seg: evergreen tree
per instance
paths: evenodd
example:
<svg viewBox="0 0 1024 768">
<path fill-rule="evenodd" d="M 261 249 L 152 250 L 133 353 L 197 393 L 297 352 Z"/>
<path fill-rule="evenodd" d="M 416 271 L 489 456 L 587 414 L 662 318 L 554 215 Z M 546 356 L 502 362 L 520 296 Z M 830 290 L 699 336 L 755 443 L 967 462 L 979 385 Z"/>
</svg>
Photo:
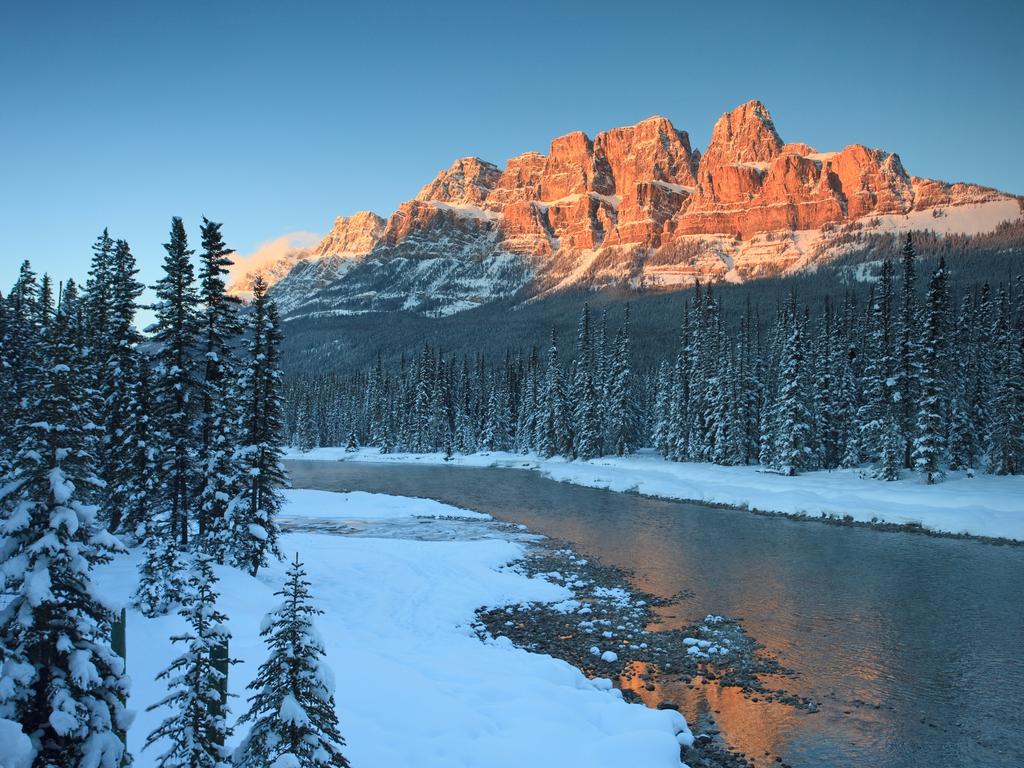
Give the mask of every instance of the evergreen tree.
<svg viewBox="0 0 1024 768">
<path fill-rule="evenodd" d="M 88 279 L 85 286 L 90 335 L 88 341 L 101 365 L 97 370 L 101 376 L 106 373 L 102 368 L 108 357 L 111 345 L 115 338 L 113 331 L 114 318 L 115 282 L 123 277 L 118 275 L 115 263 L 115 254 L 118 246 L 105 227 L 92 247 L 93 252 Z"/>
<path fill-rule="evenodd" d="M 233 263 L 230 257 L 233 252 L 224 242 L 220 223 L 212 222 L 204 217 L 201 229 L 202 241 L 199 281 L 202 306 L 199 319 L 201 343 L 205 356 L 199 411 L 199 427 L 200 439 L 197 459 L 200 475 L 198 527 L 204 549 L 222 562 L 227 548 L 226 512 L 228 504 L 235 491 L 233 484 L 236 480 L 232 464 L 232 442 L 235 438 L 233 432 L 237 419 L 232 391 L 238 374 L 234 351 L 242 329 L 237 315 L 240 299 L 227 293 L 224 277 Z"/>
<path fill-rule="evenodd" d="M 150 521 L 157 510 L 159 499 L 163 496 L 158 471 L 159 453 L 153 428 L 153 408 L 148 361 L 139 356 L 137 363 L 137 375 L 126 406 L 125 427 L 113 455 L 117 460 L 111 482 L 111 499 L 117 499 L 121 513 L 121 529 L 141 541 L 151 534 Z"/>
<path fill-rule="evenodd" d="M 175 541 L 169 535 L 169 527 L 165 515 L 150 517 L 140 528 L 144 554 L 139 566 L 139 581 L 132 601 L 134 606 L 144 615 L 150 618 L 167 614 L 181 600 L 185 585 L 185 555 L 177 549 Z"/>
<path fill-rule="evenodd" d="M 38 278 L 27 260 L 20 265 L 18 277 L 7 298 L 4 341 L 4 385 L 0 388 L 9 406 L 0 415 L 4 428 L 3 459 L 0 464 L 8 465 L 21 446 L 16 427 L 19 418 L 31 418 L 27 411 L 31 401 L 28 396 L 39 373 L 41 343 L 41 326 L 38 321 Z"/>
<path fill-rule="evenodd" d="M 903 467 L 910 468 L 917 463 L 911 455 L 915 445 L 915 420 L 918 415 L 915 409 L 917 400 L 919 383 L 918 379 L 919 335 L 915 289 L 915 264 L 916 254 L 910 233 L 907 233 L 902 252 L 903 271 L 899 336 L 898 363 L 896 373 L 896 391 L 899 395 L 897 411 L 903 446 Z"/>
<path fill-rule="evenodd" d="M 653 434 L 654 448 L 663 456 L 668 457 L 670 450 L 670 442 L 672 383 L 671 370 L 667 361 L 661 361 L 658 372 L 655 405 L 655 419 Z"/>
<path fill-rule="evenodd" d="M 778 399 L 775 407 L 776 433 L 772 467 L 789 476 L 813 467 L 813 453 L 811 449 L 811 415 L 806 403 L 809 394 L 803 384 L 805 357 L 802 322 L 793 317 L 791 332 L 783 353 Z"/>
<path fill-rule="evenodd" d="M 940 477 L 940 466 L 945 454 L 948 405 L 945 370 L 947 352 L 948 298 L 944 258 L 930 280 L 927 299 L 927 311 L 921 355 L 921 394 L 917 420 L 917 437 L 915 441 L 913 458 L 915 467 L 926 479 L 928 483 L 935 483 Z"/>
<path fill-rule="evenodd" d="M 142 337 L 133 325 L 138 301 L 144 287 L 134 278 L 139 273 L 127 242 L 118 239 L 114 247 L 109 278 L 109 338 L 105 371 L 100 390 L 104 420 L 103 461 L 101 475 L 106 484 L 106 505 L 109 511 L 109 524 L 112 531 L 121 530 L 124 519 L 141 493 L 151 490 L 154 476 L 152 461 L 141 467 L 136 463 L 140 448 L 152 455 L 152 448 L 148 444 L 148 421 L 151 414 L 143 409 L 149 400 L 149 392 L 142 387 L 143 369 L 149 366 L 137 350 Z M 89 299 L 95 299 L 96 294 L 90 292 Z"/>
<path fill-rule="evenodd" d="M 968 293 L 963 298 L 956 324 L 955 347 L 952 363 L 954 374 L 951 386 L 951 396 L 949 438 L 949 466 L 953 470 L 970 469 L 977 466 L 980 449 L 976 425 L 973 418 L 972 402 L 974 390 L 972 382 L 976 380 L 974 369 L 980 361 L 975 353 L 974 334 L 975 313 L 972 298 Z"/>
<path fill-rule="evenodd" d="M 573 458 L 589 459 L 603 454 L 603 430 L 600 392 L 595 374 L 596 361 L 591 332 L 590 312 L 588 304 L 584 304 L 578 327 L 577 342 L 577 355 L 573 370 L 571 404 L 573 415 Z"/>
<path fill-rule="evenodd" d="M 161 742 L 170 742 L 164 752 L 157 757 L 157 764 L 163 768 L 227 768 L 231 764 L 224 744 L 231 731 L 227 724 L 228 709 L 225 694 L 226 674 L 218 668 L 221 663 L 232 664 L 234 660 L 224 658 L 230 633 L 227 627 L 228 618 L 215 607 L 218 596 L 212 558 L 201 553 L 196 556 L 187 580 L 180 613 L 190 626 L 187 632 L 171 636 L 171 642 L 185 644 L 185 650 L 155 679 L 168 681 L 168 696 L 148 707 L 147 711 L 166 707 L 172 712 L 146 739 L 144 749 Z"/>
<path fill-rule="evenodd" d="M 191 258 L 194 252 L 188 248 L 187 238 L 181 218 L 173 217 L 169 241 L 165 245 L 164 275 L 154 287 L 157 297 L 155 326 L 153 337 L 156 347 L 155 403 L 162 450 L 160 456 L 160 471 L 165 480 L 160 489 L 164 496 L 163 505 L 170 513 L 170 535 L 184 547 L 188 544 L 190 524 L 195 503 L 193 491 L 197 475 L 196 456 L 199 441 L 193 415 L 195 409 L 193 397 L 198 387 L 197 374 L 197 342 L 199 330 L 198 297 Z"/>
<path fill-rule="evenodd" d="M 14 417 L 16 405 L 13 389 L 9 385 L 0 387 L 0 477 L 4 476 L 10 468 L 10 462 L 12 458 L 15 441 L 14 436 Z M 8 305 L 2 293 L 0 293 L 0 374 L 5 382 L 10 383 L 14 373 L 13 367 L 9 355 L 9 351 L 11 344 L 10 334 L 11 330 L 8 314 Z"/>
<path fill-rule="evenodd" d="M 903 434 L 900 429 L 898 409 L 900 396 L 895 375 L 896 366 L 893 319 L 893 264 L 888 258 L 883 263 L 876 296 L 871 303 L 871 324 L 868 363 L 864 370 L 864 401 L 859 414 L 861 429 L 860 442 L 865 450 L 866 458 L 875 464 L 877 476 L 887 480 L 897 480 L 904 457 Z"/>
<path fill-rule="evenodd" d="M 264 618 L 261 634 L 266 640 L 270 653 L 247 688 L 255 693 L 249 697 L 250 707 L 238 723 L 252 723 L 251 730 L 235 754 L 235 765 L 241 768 L 262 768 L 269 766 L 296 768 L 314 768 L 319 765 L 346 768 L 349 764 L 340 751 L 345 743 L 339 731 L 333 695 L 334 676 L 324 660 L 325 651 L 321 637 L 313 625 L 313 617 L 323 613 L 313 606 L 309 591 L 310 583 L 296 553 L 295 561 L 290 565 L 285 586 L 275 594 L 282 600 L 282 604 Z"/>
<path fill-rule="evenodd" d="M 636 449 L 638 441 L 638 416 L 636 412 L 630 365 L 629 304 L 625 306 L 623 323 L 616 334 L 614 351 L 610 368 L 610 381 L 607 399 L 610 445 L 616 454 L 620 456 L 631 453 Z"/>
<path fill-rule="evenodd" d="M 81 379 L 82 351 L 73 342 L 68 316 L 58 313 L 46 336 L 41 365 L 24 393 L 23 417 L 15 427 L 20 448 L 0 495 L 3 512 L 0 563 L 3 590 L 11 597 L 0 612 L 0 716 L 16 719 L 32 740 L 38 766 L 84 765 L 114 768 L 127 758 L 117 731 L 126 729 L 130 719 L 122 706 L 128 687 L 123 661 L 109 646 L 113 614 L 93 593 L 92 568 L 122 549 L 117 540 L 96 525 L 96 508 L 86 501 L 101 481 L 95 474 L 95 458 L 89 450 L 94 427 Z"/>
<path fill-rule="evenodd" d="M 239 407 L 242 417 L 239 427 L 240 438 L 235 451 L 234 462 L 240 468 L 239 491 L 228 508 L 228 521 L 233 563 L 255 575 L 260 567 L 266 564 L 268 555 L 278 556 L 276 516 L 282 503 L 280 489 L 287 484 L 282 459 L 283 428 L 279 352 L 281 334 L 275 304 L 266 296 L 267 284 L 260 275 L 254 280 L 252 308 L 249 318 L 249 360 L 239 386 Z"/>
<path fill-rule="evenodd" d="M 541 415 L 538 428 L 539 432 L 537 440 L 539 453 L 544 457 L 550 457 L 564 452 L 567 439 L 567 426 L 565 422 L 565 398 L 558 356 L 556 332 L 552 329 L 548 353 Z"/>
</svg>

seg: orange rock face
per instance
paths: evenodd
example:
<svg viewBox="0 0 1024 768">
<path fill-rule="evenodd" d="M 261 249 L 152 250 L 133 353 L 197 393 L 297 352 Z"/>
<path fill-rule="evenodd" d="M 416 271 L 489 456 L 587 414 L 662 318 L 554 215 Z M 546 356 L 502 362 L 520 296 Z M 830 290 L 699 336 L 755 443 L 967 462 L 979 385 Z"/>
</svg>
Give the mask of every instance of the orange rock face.
<svg viewBox="0 0 1024 768">
<path fill-rule="evenodd" d="M 904 213 L 912 208 L 913 198 L 911 181 L 897 155 L 859 145 L 850 145 L 828 161 L 828 166 L 838 179 L 846 205 L 846 217 L 851 219 L 874 213 Z"/>
<path fill-rule="evenodd" d="M 751 101 L 720 117 L 714 126 L 710 143 L 700 162 L 701 171 L 726 165 L 771 162 L 780 152 L 784 144 L 776 131 L 768 110 L 758 101 Z"/>
<path fill-rule="evenodd" d="M 634 193 L 638 182 L 659 181 L 685 186 L 695 186 L 694 165 L 688 135 L 684 132 L 677 131 L 667 119 L 662 117 L 652 117 L 633 126 L 618 128 L 598 134 L 594 142 L 594 153 L 606 161 L 611 173 L 615 193 L 623 196 Z"/>
<path fill-rule="evenodd" d="M 386 223 L 384 219 L 370 211 L 360 211 L 349 217 L 340 216 L 336 218 L 333 228 L 313 250 L 313 255 L 318 257 L 322 256 L 348 254 L 361 255 L 369 253 L 381 239 Z"/>
<path fill-rule="evenodd" d="M 386 221 L 368 212 L 338 219 L 333 230 L 315 250 L 316 255 L 369 252 L 416 258 L 484 258 L 498 253 L 523 255 L 536 273 L 570 278 L 573 274 L 640 279 L 650 267 L 665 281 L 686 280 L 691 273 L 718 279 L 728 271 L 741 278 L 788 268 L 805 257 L 796 233 L 863 218 L 990 201 L 1008 197 L 996 191 L 968 184 L 953 184 L 909 177 L 896 154 L 855 144 L 836 152 L 818 152 L 806 143 L 783 143 L 765 106 L 753 100 L 720 117 L 704 154 L 691 148 L 688 135 L 657 115 L 633 125 L 601 132 L 592 140 L 581 131 L 554 138 L 546 155 L 531 151 L 508 160 L 504 170 L 477 158 L 462 158 L 441 173 Z"/>
<path fill-rule="evenodd" d="M 507 205 L 540 199 L 540 188 L 547 157 L 537 152 L 529 152 L 509 160 L 495 187 L 487 198 L 487 208 L 500 210 Z"/>
<path fill-rule="evenodd" d="M 597 169 L 591 140 L 582 132 L 575 132 L 553 139 L 543 173 L 540 190 L 540 196 L 542 201 L 554 201 L 571 195 L 597 191 L 607 195 L 611 193 L 607 172 L 604 167 Z"/>
<path fill-rule="evenodd" d="M 607 240 L 609 245 L 637 244 L 646 247 L 657 247 L 669 236 L 673 219 L 684 206 L 690 193 L 680 186 L 658 181 L 644 181 L 634 184 L 631 192 L 623 196 L 617 210 L 616 227 Z"/>
<path fill-rule="evenodd" d="M 432 182 L 421 189 L 415 199 L 423 201 L 436 201 L 455 204 L 474 205 L 481 205 L 495 186 L 502 174 L 500 170 L 492 164 L 474 157 L 467 157 L 458 160 L 447 170 L 440 173 Z"/>
<path fill-rule="evenodd" d="M 912 177 L 914 189 L 914 210 L 922 210 L 943 206 L 982 203 L 997 199 L 1002 196 L 997 190 L 972 184 L 960 183 L 948 183 L 934 180 Z"/>
</svg>

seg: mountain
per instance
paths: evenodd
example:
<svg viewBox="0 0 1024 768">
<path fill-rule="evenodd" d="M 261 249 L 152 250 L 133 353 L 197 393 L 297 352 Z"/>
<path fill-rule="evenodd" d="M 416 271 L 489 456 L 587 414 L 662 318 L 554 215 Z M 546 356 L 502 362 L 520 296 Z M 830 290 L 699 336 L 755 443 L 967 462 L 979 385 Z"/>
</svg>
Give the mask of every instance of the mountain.
<svg viewBox="0 0 1024 768">
<path fill-rule="evenodd" d="M 553 139 L 548 155 L 531 152 L 509 159 L 503 169 L 476 157 L 458 159 L 385 220 L 369 211 L 339 218 L 321 243 L 271 270 L 270 279 L 281 275 L 272 289 L 286 319 L 403 310 L 427 316 L 449 315 L 495 301 L 527 302 L 572 288 L 596 289 L 617 286 L 650 289 L 681 288 L 695 281 L 737 283 L 814 269 L 849 252 L 870 235 L 909 229 L 977 235 L 1022 217 L 1022 198 L 977 185 L 911 177 L 896 154 L 855 144 L 838 151 L 820 152 L 805 144 L 783 142 L 765 105 L 753 100 L 720 117 L 704 154 L 691 147 L 688 135 L 662 116 L 588 137 L 580 131 Z"/>
</svg>

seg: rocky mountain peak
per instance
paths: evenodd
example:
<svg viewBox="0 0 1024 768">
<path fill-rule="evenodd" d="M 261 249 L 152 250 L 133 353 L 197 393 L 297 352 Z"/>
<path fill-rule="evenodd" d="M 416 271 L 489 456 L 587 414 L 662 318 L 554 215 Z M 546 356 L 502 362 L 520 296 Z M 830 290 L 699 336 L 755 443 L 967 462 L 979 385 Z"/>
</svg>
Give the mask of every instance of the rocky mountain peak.
<svg viewBox="0 0 1024 768">
<path fill-rule="evenodd" d="M 646 181 L 657 181 L 692 187 L 695 183 L 695 165 L 688 135 L 685 131 L 677 131 L 668 119 L 660 116 L 653 116 L 634 125 L 610 130 L 598 134 L 594 142 L 594 151 L 606 160 L 612 174 L 615 192 L 620 195 L 634 194 L 636 183 Z"/>
<path fill-rule="evenodd" d="M 477 157 L 465 157 L 455 161 L 449 169 L 440 172 L 436 178 L 420 190 L 415 199 L 423 201 L 435 201 L 449 204 L 478 206 L 483 203 L 501 176 L 501 171 L 496 166 Z"/>
<path fill-rule="evenodd" d="M 769 111 L 760 101 L 752 100 L 723 115 L 714 126 L 710 143 L 701 160 L 701 169 L 717 166 L 735 164 L 760 164 L 770 162 L 780 153 L 783 143 L 776 130 Z"/>
<path fill-rule="evenodd" d="M 386 220 L 371 211 L 359 211 L 348 217 L 342 216 L 337 217 L 331 230 L 312 250 L 312 255 L 316 257 L 333 256 L 361 256 L 371 252 L 383 236 Z"/>
</svg>

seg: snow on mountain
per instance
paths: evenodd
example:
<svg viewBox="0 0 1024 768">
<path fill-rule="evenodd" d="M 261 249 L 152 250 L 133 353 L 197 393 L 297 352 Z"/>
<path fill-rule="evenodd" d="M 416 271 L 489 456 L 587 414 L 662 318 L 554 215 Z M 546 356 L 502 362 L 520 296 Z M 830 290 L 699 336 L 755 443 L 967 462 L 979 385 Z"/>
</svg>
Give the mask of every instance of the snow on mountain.
<svg viewBox="0 0 1024 768">
<path fill-rule="evenodd" d="M 873 232 L 928 229 L 941 233 L 979 234 L 1021 216 L 1021 199 L 996 190 L 965 183 L 953 184 L 910 176 L 896 154 L 859 145 L 822 153 L 803 143 L 783 143 L 765 106 L 753 100 L 720 117 L 704 154 L 691 148 L 688 135 L 662 116 L 600 133 L 593 140 L 580 131 L 553 139 L 547 156 L 533 151 L 510 159 L 503 170 L 477 157 L 460 158 L 385 220 L 367 211 L 337 219 L 329 235 L 307 252 L 286 255 L 267 272 L 285 317 L 403 309 L 429 315 L 450 314 L 498 299 L 527 299 L 579 285 L 595 288 L 624 283 L 655 288 L 681 287 L 699 280 L 737 282 L 812 268 L 850 249 L 851 240 Z"/>
</svg>

